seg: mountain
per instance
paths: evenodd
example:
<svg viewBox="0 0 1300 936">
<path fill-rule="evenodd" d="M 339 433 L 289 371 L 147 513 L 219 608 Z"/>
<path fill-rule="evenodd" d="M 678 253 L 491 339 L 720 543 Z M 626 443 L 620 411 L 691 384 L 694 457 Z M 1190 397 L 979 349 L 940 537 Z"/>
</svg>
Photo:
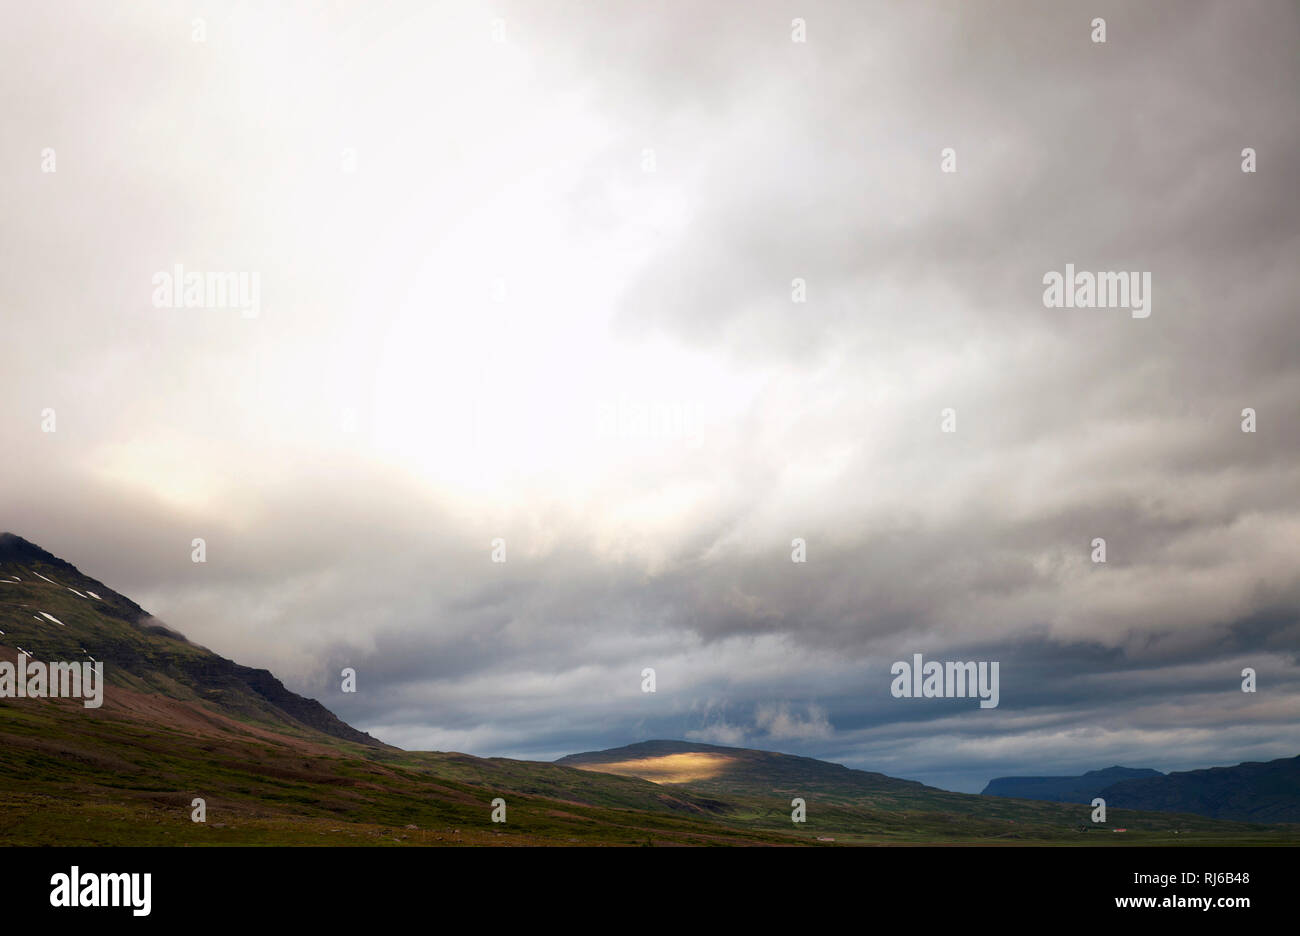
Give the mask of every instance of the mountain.
<svg viewBox="0 0 1300 936">
<path fill-rule="evenodd" d="M 0 842 L 13 845 L 453 845 L 787 845 L 943 843 L 1284 843 L 1296 840 L 1292 828 L 1112 809 L 1112 821 L 1129 830 L 1117 839 L 1086 823 L 1087 809 L 1074 805 L 956 794 L 807 757 L 671 741 L 652 742 L 545 763 L 397 749 L 349 726 L 319 702 L 296 695 L 269 672 L 240 665 L 186 639 L 125 596 L 23 538 L 4 533 L 0 538 L 0 686 L 19 664 L 96 661 L 105 667 L 102 706 L 87 708 L 79 698 L 0 697 Z M 791 800 L 805 799 L 806 823 L 791 822 Z M 491 820 L 498 799 L 507 802 L 507 822 Z M 201 801 L 206 821 L 192 821 Z"/>
<path fill-rule="evenodd" d="M 1214 818 L 1254 822 L 1300 822 L 1300 756 L 1264 762 L 1247 762 L 1234 766 L 1175 772 L 1154 778 L 1125 780 L 1106 787 L 1101 794 L 1110 805 L 1123 808 L 1188 813 Z"/>
<path fill-rule="evenodd" d="M 1122 781 L 1163 776 L 1160 772 L 1149 768 L 1130 768 L 1115 766 L 1108 768 L 1090 771 L 1078 776 L 1019 777 L 1015 776 L 994 778 L 986 786 L 981 795 L 1075 803 L 1090 803 L 1107 786 Z"/>
<path fill-rule="evenodd" d="M 105 662 L 105 679 L 113 685 L 161 694 L 170 698 L 202 702 L 223 713 L 284 729 L 307 729 L 362 744 L 379 745 L 379 741 L 341 721 L 318 702 L 291 692 L 267 670 L 244 667 L 193 643 L 158 622 L 135 603 L 34 544 L 11 533 L 0 533 L 0 617 L 7 644 L 24 648 L 35 660 L 80 661 L 91 659 Z"/>
<path fill-rule="evenodd" d="M 1200 815 L 1208 818 L 1252 822 L 1300 822 L 1300 756 L 1271 761 L 1164 774 L 1154 770 L 1114 767 L 1091 771 L 1077 777 L 1001 777 L 990 781 L 981 795 L 1056 802 L 1089 803 L 1098 796 L 1105 800 L 1108 807 Z"/>
</svg>

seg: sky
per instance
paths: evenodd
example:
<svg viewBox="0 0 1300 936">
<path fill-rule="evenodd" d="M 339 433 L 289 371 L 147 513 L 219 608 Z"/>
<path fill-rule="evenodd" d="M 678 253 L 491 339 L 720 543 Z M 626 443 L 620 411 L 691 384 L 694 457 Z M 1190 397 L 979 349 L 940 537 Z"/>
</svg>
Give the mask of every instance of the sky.
<svg viewBox="0 0 1300 936">
<path fill-rule="evenodd" d="M 0 330 L 0 526 L 42 545 L 223 656 L 270 670 L 356 726 L 401 747 L 542 759 L 662 737 L 787 751 L 975 793 L 994 775 L 1075 773 L 1116 764 L 1176 771 L 1300 754 L 1300 263 L 1299 9 L 1292 3 L 499 2 L 482 3 L 56 3 L 9 10 L 0 37 Z M 893 697 L 891 666 L 918 653 L 927 660 L 999 662 L 1000 702 Z M 1044 277 L 1075 270 L 1150 274 L 1148 309 L 1048 306 Z M 182 271 L 242 274 L 258 294 L 185 304 L 159 300 L 158 283 Z M 357 692 L 342 693 L 342 668 L 356 669 Z"/>
</svg>

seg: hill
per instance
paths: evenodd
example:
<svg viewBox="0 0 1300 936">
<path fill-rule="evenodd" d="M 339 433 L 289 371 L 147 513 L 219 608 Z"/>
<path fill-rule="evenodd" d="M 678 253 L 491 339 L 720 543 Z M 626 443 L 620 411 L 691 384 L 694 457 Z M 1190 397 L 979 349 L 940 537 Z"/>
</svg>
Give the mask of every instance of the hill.
<svg viewBox="0 0 1300 936">
<path fill-rule="evenodd" d="M 638 743 L 604 751 L 571 755 L 558 759 L 556 763 L 625 776 L 636 776 L 662 783 L 689 784 L 696 789 L 732 793 L 809 795 L 814 793 L 833 798 L 854 798 L 883 794 L 907 795 L 922 792 L 943 793 L 918 782 L 893 778 L 883 774 L 852 769 L 842 765 L 806 757 L 756 750 L 678 741 L 657 740 Z"/>
</svg>

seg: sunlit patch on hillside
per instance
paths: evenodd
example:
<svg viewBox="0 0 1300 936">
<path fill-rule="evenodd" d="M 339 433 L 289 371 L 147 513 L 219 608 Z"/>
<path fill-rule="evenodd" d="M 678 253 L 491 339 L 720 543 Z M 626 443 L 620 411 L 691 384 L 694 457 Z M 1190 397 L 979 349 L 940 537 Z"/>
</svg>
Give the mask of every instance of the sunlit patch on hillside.
<svg viewBox="0 0 1300 936">
<path fill-rule="evenodd" d="M 688 752 L 600 764 L 573 764 L 582 769 L 640 778 L 661 784 L 673 784 L 710 779 L 719 775 L 735 758 L 721 754 L 701 752 Z"/>
</svg>

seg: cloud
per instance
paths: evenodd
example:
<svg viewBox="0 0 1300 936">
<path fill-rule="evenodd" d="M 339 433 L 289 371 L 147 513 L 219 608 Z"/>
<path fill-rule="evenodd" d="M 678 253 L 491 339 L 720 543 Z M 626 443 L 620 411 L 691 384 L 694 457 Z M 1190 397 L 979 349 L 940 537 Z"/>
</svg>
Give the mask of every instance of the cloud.
<svg viewBox="0 0 1300 936">
<path fill-rule="evenodd" d="M 803 740 L 815 740 L 829 738 L 833 732 L 825 710 L 818 706 L 810 704 L 807 708 L 806 718 L 791 712 L 788 703 L 760 704 L 755 711 L 755 725 L 772 739 L 777 741 L 794 739 Z"/>
<path fill-rule="evenodd" d="M 391 4 L 378 14 L 345 4 L 309 21 L 252 9 L 210 14 L 206 44 L 159 4 L 115 12 L 88 5 L 76 35 L 44 8 L 24 10 L 0 39 L 0 75 L 26 93 L 1 119 L 0 196 L 15 219 L 0 276 L 0 512 L 4 524 L 133 598 L 200 644 L 279 675 L 365 729 L 398 744 L 542 758 L 662 736 L 764 744 L 975 790 L 993 773 L 1066 771 L 1124 761 L 1167 769 L 1295 754 L 1300 520 L 1300 367 L 1295 360 L 1300 192 L 1294 107 L 1300 16 L 1279 4 L 890 5 L 758 2 L 738 14 L 727 4 Z M 910 655 L 1001 661 L 1002 703 L 995 712 L 890 698 L 888 665 Z M 1153 312 L 1043 308 L 1041 277 L 1064 266 L 1152 272 Z M 260 272 L 263 312 L 154 308 L 150 276 L 179 262 L 194 270 Z M 1258 699 L 1238 691 L 1243 665 L 1261 671 Z M 338 693 L 340 667 L 356 666 L 361 692 Z M 1108 43 L 1089 41 L 1091 17 L 1108 18 Z M 192 537 L 208 540 L 208 563 L 189 562 Z M 807 19 L 808 43 L 790 42 L 791 17 Z M 1239 171 L 1244 146 L 1258 150 L 1259 172 Z M 640 692 L 642 667 L 657 668 L 658 692 Z M 1240 432 L 1242 408 L 1257 410 L 1258 432 Z M 957 173 L 940 172 L 942 148 L 957 150 Z M 789 561 L 793 538 L 807 541 L 807 563 Z M 1106 538 L 1107 563 L 1090 561 L 1093 538 Z M 944 408 L 956 410 L 957 432 L 939 431 Z M 507 562 L 490 561 L 494 538 L 507 540 Z M 40 171 L 45 147 L 57 150 L 57 172 Z M 790 301 L 794 278 L 806 280 L 807 302 Z"/>
<path fill-rule="evenodd" d="M 746 742 L 747 734 L 743 728 L 722 722 L 718 722 L 699 729 L 692 729 L 685 732 L 685 737 L 690 740 L 734 747 L 742 746 Z"/>
</svg>

